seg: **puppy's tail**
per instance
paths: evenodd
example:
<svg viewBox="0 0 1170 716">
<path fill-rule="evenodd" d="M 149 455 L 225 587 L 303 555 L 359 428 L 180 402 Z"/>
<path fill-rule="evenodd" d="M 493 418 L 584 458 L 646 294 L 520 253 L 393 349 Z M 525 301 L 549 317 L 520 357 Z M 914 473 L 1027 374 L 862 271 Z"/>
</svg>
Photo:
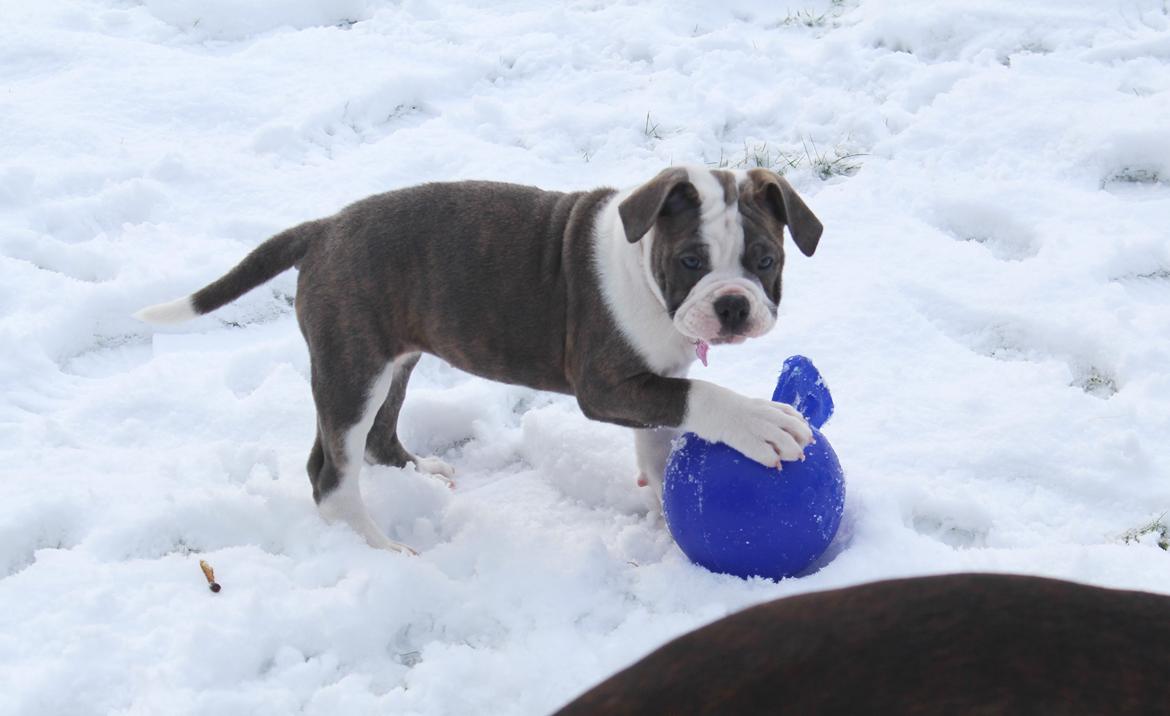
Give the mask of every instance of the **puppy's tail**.
<svg viewBox="0 0 1170 716">
<path fill-rule="evenodd" d="M 324 233 L 326 224 L 322 219 L 304 223 L 279 233 L 258 246 L 225 275 L 191 295 L 169 302 L 146 307 L 134 314 L 135 318 L 149 323 L 160 324 L 179 323 L 212 311 L 232 301 L 295 265 L 305 254 L 313 240 Z"/>
</svg>

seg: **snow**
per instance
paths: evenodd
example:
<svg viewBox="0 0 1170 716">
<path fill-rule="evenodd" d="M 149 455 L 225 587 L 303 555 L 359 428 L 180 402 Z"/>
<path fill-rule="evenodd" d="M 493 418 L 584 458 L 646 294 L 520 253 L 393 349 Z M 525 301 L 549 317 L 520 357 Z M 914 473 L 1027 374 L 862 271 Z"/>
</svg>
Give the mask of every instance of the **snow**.
<svg viewBox="0 0 1170 716">
<path fill-rule="evenodd" d="M 891 577 L 965 570 L 1013 571 L 1170 593 L 1170 570 L 1155 529 L 1126 540 L 1170 509 L 1170 22 L 1164 1 L 814 0 L 788 7 L 766 2 L 511 3 L 333 1 L 46 0 L 0 6 L 0 714 L 544 713 L 674 636 L 760 600 Z M 850 480 L 845 524 L 831 561 L 818 572 L 778 583 L 713 575 L 689 564 L 646 508 L 627 430 L 587 421 L 570 399 L 481 381 L 426 358 L 416 371 L 401 422 L 406 445 L 455 464 L 458 490 L 410 471 L 371 467 L 362 478 L 371 512 L 392 537 L 420 549 L 417 559 L 369 550 L 355 534 L 318 518 L 303 467 L 314 430 L 306 353 L 292 315 L 293 271 L 207 318 L 154 331 L 130 317 L 140 307 L 184 295 L 219 275 L 269 234 L 379 191 L 431 180 L 485 177 L 563 189 L 639 183 L 670 162 L 784 165 L 827 229 L 815 258 L 790 252 L 779 328 L 741 347 L 718 347 L 692 374 L 765 398 L 786 355 L 812 356 L 831 387 L 839 411 L 826 428 Z M 198 559 L 213 565 L 223 592 L 208 592 Z"/>
</svg>

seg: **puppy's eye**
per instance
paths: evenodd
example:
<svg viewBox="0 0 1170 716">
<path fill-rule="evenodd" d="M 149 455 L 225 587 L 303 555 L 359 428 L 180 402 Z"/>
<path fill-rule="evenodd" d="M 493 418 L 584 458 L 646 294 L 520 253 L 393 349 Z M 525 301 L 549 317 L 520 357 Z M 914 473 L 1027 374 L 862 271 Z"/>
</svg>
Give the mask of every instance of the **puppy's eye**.
<svg viewBox="0 0 1170 716">
<path fill-rule="evenodd" d="M 758 269 L 762 270 L 766 270 L 770 268 L 774 265 L 775 261 L 774 257 L 770 256 L 765 256 L 760 258 L 758 262 Z"/>
<path fill-rule="evenodd" d="M 685 255 L 680 259 L 683 266 L 690 270 L 697 270 L 701 268 L 703 264 L 703 260 L 699 257 L 694 255 Z"/>
</svg>

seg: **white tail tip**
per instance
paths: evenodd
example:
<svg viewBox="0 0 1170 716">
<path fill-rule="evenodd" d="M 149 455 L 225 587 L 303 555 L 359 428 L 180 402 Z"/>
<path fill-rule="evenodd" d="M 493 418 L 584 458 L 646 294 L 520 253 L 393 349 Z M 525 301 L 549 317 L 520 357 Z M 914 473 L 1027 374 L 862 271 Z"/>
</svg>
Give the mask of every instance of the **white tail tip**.
<svg viewBox="0 0 1170 716">
<path fill-rule="evenodd" d="M 158 304 L 144 308 L 132 315 L 142 321 L 154 324 L 171 324 L 180 323 L 191 319 L 199 315 L 195 310 L 190 297 L 186 297 L 166 303 Z"/>
</svg>

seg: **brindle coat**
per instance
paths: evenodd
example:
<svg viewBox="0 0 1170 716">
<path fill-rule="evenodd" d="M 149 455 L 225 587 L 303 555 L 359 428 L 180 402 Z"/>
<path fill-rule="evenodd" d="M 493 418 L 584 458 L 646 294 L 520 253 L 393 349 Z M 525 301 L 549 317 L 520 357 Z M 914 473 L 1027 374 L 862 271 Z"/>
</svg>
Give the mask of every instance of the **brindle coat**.
<svg viewBox="0 0 1170 716">
<path fill-rule="evenodd" d="M 320 503 L 353 473 L 351 429 L 367 420 L 372 387 L 393 365 L 391 384 L 365 440 L 367 460 L 400 467 L 412 458 L 397 437 L 397 420 L 409 376 L 421 352 L 432 354 L 463 370 L 493 380 L 574 395 L 587 417 L 636 428 L 679 426 L 686 414 L 690 381 L 656 371 L 629 341 L 607 305 L 598 266 L 598 217 L 617 192 L 608 188 L 569 194 L 504 183 L 468 181 L 420 185 L 369 197 L 328 218 L 307 222 L 267 240 L 224 276 L 191 296 L 179 319 L 214 310 L 292 266 L 300 268 L 295 311 L 311 355 L 311 383 L 317 410 L 317 437 L 307 465 L 315 499 Z M 701 200 L 685 169 L 668 169 L 623 198 L 618 209 L 627 240 L 636 242 L 653 229 L 652 272 L 672 316 L 703 272 L 681 268 L 677 259 L 683 252 L 702 252 Z M 775 264 L 755 272 L 772 305 L 779 301 L 785 224 L 803 253 L 813 253 L 822 227 L 784 179 L 761 169 L 735 179 L 729 172 L 716 172 L 727 206 L 738 204 L 744 230 L 744 265 L 755 267 L 761 253 L 775 256 Z M 165 320 L 177 302 L 140 313 Z M 381 542 L 365 517 L 367 540 Z"/>
</svg>

